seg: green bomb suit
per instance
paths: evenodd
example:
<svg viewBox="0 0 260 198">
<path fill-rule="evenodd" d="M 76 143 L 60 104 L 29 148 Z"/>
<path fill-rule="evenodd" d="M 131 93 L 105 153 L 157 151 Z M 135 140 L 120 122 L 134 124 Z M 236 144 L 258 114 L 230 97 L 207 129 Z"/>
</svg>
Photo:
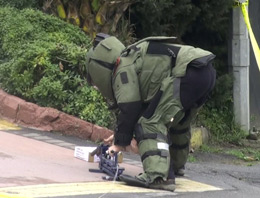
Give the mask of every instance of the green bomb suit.
<svg viewBox="0 0 260 198">
<path fill-rule="evenodd" d="M 186 72 L 187 65 L 194 60 L 206 57 L 206 61 L 210 61 L 215 57 L 209 52 L 201 49 L 188 46 L 165 43 L 169 40 L 159 37 L 155 38 L 149 38 L 131 46 L 121 54 L 119 65 L 115 69 L 112 82 L 114 95 L 120 111 L 117 128 L 115 134 L 115 144 L 123 146 L 129 145 L 134 134 L 137 139 L 144 170 L 144 173 L 138 177 L 142 180 L 152 182 L 156 177 L 161 177 L 167 180 L 171 157 L 173 161 L 172 168 L 176 170 L 184 166 L 187 160 L 189 151 L 190 131 L 190 126 L 191 118 L 197 113 L 197 108 L 192 109 L 189 116 L 184 122 L 180 123 L 185 114 L 182 110 L 182 105 L 180 101 L 180 78 L 184 76 Z M 202 63 L 195 66 L 201 67 L 208 65 Z"/>
<path fill-rule="evenodd" d="M 175 37 L 149 37 L 138 42 L 126 48 L 113 37 L 109 37 L 98 44 L 96 48 L 90 50 L 87 60 L 87 72 L 94 85 L 98 87 L 101 93 L 106 97 L 115 101 L 120 111 L 117 120 L 117 125 L 114 136 L 114 145 L 125 146 L 129 145 L 134 136 L 138 143 L 139 152 L 142 160 L 144 173 L 138 176 L 138 180 L 151 184 L 156 178 L 161 177 L 165 181 L 169 178 L 175 176 L 170 176 L 173 171 L 177 170 L 185 165 L 189 153 L 190 131 L 190 126 L 191 120 L 198 111 L 198 106 L 190 107 L 188 115 L 186 110 L 184 111 L 180 98 L 180 86 L 181 78 L 185 76 L 188 65 L 193 67 L 202 68 L 207 66 L 215 57 L 211 52 L 190 46 L 174 44 Z M 106 76 L 101 78 L 97 77 L 103 72 L 107 72 Z"/>
</svg>

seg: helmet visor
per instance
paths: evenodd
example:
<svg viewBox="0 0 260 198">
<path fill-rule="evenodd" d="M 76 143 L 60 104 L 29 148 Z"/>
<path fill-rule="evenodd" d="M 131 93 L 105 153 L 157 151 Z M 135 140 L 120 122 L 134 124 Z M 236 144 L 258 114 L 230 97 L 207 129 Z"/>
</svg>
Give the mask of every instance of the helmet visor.
<svg viewBox="0 0 260 198">
<path fill-rule="evenodd" d="M 89 63 L 88 74 L 87 80 L 88 78 L 88 83 L 92 86 L 96 86 L 103 96 L 109 99 L 114 99 L 113 95 L 112 84 L 112 74 L 113 64 L 106 63 L 101 61 L 96 61 L 98 60 L 91 59 Z"/>
</svg>

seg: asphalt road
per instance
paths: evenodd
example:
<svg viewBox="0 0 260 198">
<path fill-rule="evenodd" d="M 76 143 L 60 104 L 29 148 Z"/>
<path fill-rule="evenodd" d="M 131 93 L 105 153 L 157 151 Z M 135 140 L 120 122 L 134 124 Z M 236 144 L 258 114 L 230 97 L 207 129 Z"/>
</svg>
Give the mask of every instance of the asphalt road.
<svg viewBox="0 0 260 198">
<path fill-rule="evenodd" d="M 90 163 L 74 158 L 73 153 L 75 146 L 96 146 L 92 143 L 75 137 L 69 137 L 56 133 L 42 132 L 34 130 L 14 128 L 10 126 L 0 129 L 0 198 L 54 197 L 81 198 L 93 198 L 104 197 L 108 198 L 161 197 L 167 197 L 208 198 L 231 197 L 242 198 L 246 197 L 255 198 L 260 197 L 260 164 L 249 165 L 245 164 L 234 164 L 229 156 L 216 154 L 200 153 L 194 153 L 197 161 L 192 163 L 187 163 L 185 177 L 176 179 L 177 187 L 174 193 L 149 189 L 130 187 L 119 182 L 105 181 L 101 179 L 102 174 L 97 173 L 93 174 L 88 172 L 88 168 L 98 167 L 96 163 Z M 124 153 L 124 162 L 119 165 L 125 167 L 128 174 L 137 174 L 142 170 L 140 161 L 138 156 Z M 25 149 L 34 149 L 34 155 L 28 154 L 32 152 Z"/>
</svg>

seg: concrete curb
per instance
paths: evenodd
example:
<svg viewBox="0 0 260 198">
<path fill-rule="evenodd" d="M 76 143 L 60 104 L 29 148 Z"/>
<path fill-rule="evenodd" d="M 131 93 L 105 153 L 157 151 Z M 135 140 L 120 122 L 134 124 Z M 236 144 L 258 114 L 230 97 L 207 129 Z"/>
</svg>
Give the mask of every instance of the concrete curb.
<svg viewBox="0 0 260 198">
<path fill-rule="evenodd" d="M 36 129 L 38 130 L 50 132 L 51 131 L 61 132 L 62 134 L 75 136 L 95 142 L 102 141 L 106 138 L 113 134 L 113 131 L 93 124 L 82 120 L 78 118 L 64 113 L 52 108 L 45 107 L 41 107 L 35 104 L 31 103 L 12 95 L 8 94 L 2 90 L 0 90 L 0 116 L 4 119 L 23 127 Z"/>
<path fill-rule="evenodd" d="M 113 131 L 93 124 L 82 120 L 78 118 L 64 113 L 52 108 L 45 107 L 41 107 L 35 104 L 31 103 L 12 95 L 8 94 L 0 89 L 0 116 L 4 119 L 23 127 L 36 129 L 38 130 L 51 132 L 52 131 L 61 132 L 62 134 L 74 136 L 93 141 L 94 142 L 102 141 L 106 138 L 113 134 Z M 208 131 L 202 127 L 197 128 L 192 128 L 191 133 L 192 134 L 191 141 L 191 148 L 195 149 L 199 148 L 202 144 L 207 142 L 209 138 Z"/>
</svg>

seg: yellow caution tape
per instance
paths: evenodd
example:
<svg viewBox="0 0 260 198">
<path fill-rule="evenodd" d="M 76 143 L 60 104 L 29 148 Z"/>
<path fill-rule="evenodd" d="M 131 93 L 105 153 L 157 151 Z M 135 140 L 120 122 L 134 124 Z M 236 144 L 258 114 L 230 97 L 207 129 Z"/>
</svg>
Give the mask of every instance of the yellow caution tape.
<svg viewBox="0 0 260 198">
<path fill-rule="evenodd" d="M 239 8 L 241 8 L 244 19 L 245 22 L 249 33 L 250 39 L 254 53 L 259 70 L 260 72 L 260 50 L 255 37 L 250 23 L 248 12 L 246 7 L 248 6 L 249 2 L 249 0 L 246 0 L 246 1 L 242 3 L 237 1 L 236 4 L 237 5 L 241 7 Z"/>
</svg>

